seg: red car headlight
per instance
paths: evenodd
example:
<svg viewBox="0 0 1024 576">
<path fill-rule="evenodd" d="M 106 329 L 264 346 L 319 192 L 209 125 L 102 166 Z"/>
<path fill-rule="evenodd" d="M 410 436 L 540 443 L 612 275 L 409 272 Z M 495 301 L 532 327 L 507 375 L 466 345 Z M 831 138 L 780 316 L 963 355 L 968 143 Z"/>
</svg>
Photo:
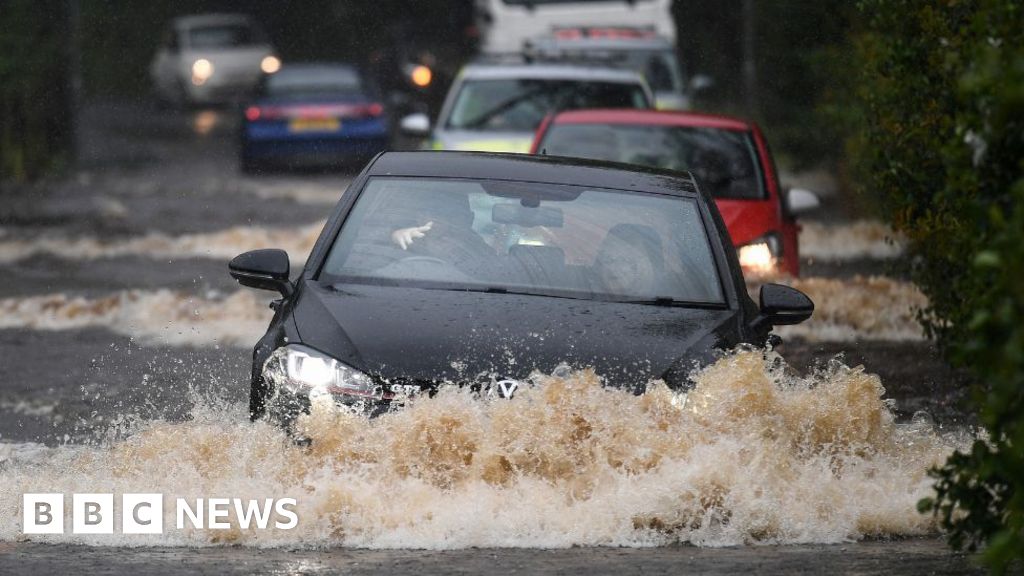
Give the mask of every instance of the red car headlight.
<svg viewBox="0 0 1024 576">
<path fill-rule="evenodd" d="M 775 272 L 782 256 L 781 241 L 776 233 L 769 233 L 737 248 L 740 264 L 744 272 L 756 274 L 767 274 Z"/>
</svg>

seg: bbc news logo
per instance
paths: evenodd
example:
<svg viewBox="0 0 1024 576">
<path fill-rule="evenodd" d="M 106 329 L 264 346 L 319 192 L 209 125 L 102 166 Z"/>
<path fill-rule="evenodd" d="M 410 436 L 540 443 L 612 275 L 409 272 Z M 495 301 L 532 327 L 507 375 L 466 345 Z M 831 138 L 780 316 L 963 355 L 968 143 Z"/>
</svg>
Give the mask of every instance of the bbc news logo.
<svg viewBox="0 0 1024 576">
<path fill-rule="evenodd" d="M 237 527 L 244 529 L 266 529 L 271 526 L 282 531 L 297 527 L 296 500 L 292 498 L 249 500 L 234 498 L 198 498 L 193 501 L 183 498 L 175 498 L 175 527 L 179 530 L 190 528 L 217 530 Z M 157 493 L 126 493 L 121 496 L 119 508 L 115 509 L 114 493 L 75 493 L 71 499 L 71 534 L 113 534 L 115 529 L 115 516 L 120 515 L 120 534 L 164 534 L 164 496 Z M 25 493 L 23 497 L 23 534 L 65 534 L 65 495 L 60 493 Z"/>
</svg>

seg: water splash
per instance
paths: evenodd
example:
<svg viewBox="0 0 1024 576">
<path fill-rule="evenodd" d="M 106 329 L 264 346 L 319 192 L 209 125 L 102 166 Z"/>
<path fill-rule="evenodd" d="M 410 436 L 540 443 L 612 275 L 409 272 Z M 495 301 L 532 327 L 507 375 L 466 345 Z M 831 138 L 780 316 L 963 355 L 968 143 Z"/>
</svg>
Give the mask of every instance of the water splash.
<svg viewBox="0 0 1024 576">
<path fill-rule="evenodd" d="M 0 242 L 0 263 L 8 263 L 43 254 L 51 255 L 73 260 L 104 258 L 132 255 L 173 259 L 194 258 L 229 259 L 242 252 L 259 248 L 276 247 L 287 251 L 293 263 L 303 263 L 310 252 L 325 223 L 317 222 L 305 226 L 290 228 L 264 228 L 248 226 L 238 226 L 215 232 L 172 236 L 161 233 L 152 233 L 134 238 L 105 240 L 94 237 L 40 237 L 29 240 L 9 239 Z"/>
<path fill-rule="evenodd" d="M 313 443 L 299 447 L 270 425 L 247 423 L 242 409 L 199 408 L 186 423 L 150 422 L 129 438 L 88 449 L 70 446 L 41 450 L 38 459 L 23 457 L 0 467 L 1 540 L 20 539 L 18 522 L 22 492 L 158 492 L 168 501 L 177 497 L 296 498 L 299 524 L 295 530 L 175 530 L 173 508 L 165 503 L 165 534 L 156 536 L 39 536 L 39 540 L 125 545 L 201 545 L 236 543 L 252 546 L 352 546 L 376 548 L 565 547 L 576 545 L 648 546 L 684 542 L 705 546 L 768 543 L 838 542 L 870 536 L 925 534 L 936 531 L 931 517 L 916 513 L 915 502 L 930 492 L 927 471 L 965 441 L 942 437 L 922 418 L 909 425 L 896 425 L 877 376 L 835 362 L 805 377 L 795 376 L 775 353 L 743 349 L 700 372 L 695 389 L 684 397 L 655 382 L 642 397 L 601 386 L 599 378 L 589 370 L 541 378 L 509 400 L 479 398 L 462 389 L 444 388 L 436 397 L 416 399 L 407 409 L 374 419 L 326 410 L 319 404 L 298 425 Z"/>
<path fill-rule="evenodd" d="M 861 259 L 891 259 L 900 256 L 904 249 L 905 239 L 883 223 L 872 220 L 859 220 L 842 224 L 827 224 L 811 221 L 802 221 L 799 240 L 801 257 L 829 261 L 845 261 Z"/>
<path fill-rule="evenodd" d="M 852 342 L 861 340 L 920 341 L 926 337 L 917 319 L 917 313 L 928 306 L 928 298 L 912 283 L 879 276 L 866 277 L 858 275 L 847 279 L 817 278 L 792 279 L 784 282 L 806 293 L 815 303 L 814 315 L 810 321 L 792 326 L 781 327 L 775 331 L 785 338 L 800 338 L 812 341 Z"/>
<path fill-rule="evenodd" d="M 216 344 L 251 346 L 266 329 L 272 315 L 268 307 L 270 296 L 250 290 L 241 290 L 228 295 L 210 292 L 205 297 L 171 290 L 162 289 L 155 291 L 129 290 L 98 298 L 77 297 L 60 294 L 0 299 L 0 328 L 28 328 L 40 330 L 66 330 L 100 326 L 136 338 L 144 343 L 182 346 Z"/>
</svg>

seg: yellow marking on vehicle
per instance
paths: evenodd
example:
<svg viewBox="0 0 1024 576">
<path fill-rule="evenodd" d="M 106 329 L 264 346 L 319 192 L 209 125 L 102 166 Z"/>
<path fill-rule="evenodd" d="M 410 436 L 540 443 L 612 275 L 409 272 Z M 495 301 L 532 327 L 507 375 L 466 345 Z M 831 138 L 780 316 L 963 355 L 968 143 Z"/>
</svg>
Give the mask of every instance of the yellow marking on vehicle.
<svg viewBox="0 0 1024 576">
<path fill-rule="evenodd" d="M 506 139 L 495 139 L 491 140 L 476 140 L 460 142 L 447 150 L 493 152 L 502 152 L 525 153 L 529 152 L 532 142 L 531 140 Z M 435 149 L 439 150 L 446 149 L 441 147 L 441 143 L 434 143 Z"/>
<path fill-rule="evenodd" d="M 289 132 L 335 132 L 341 129 L 341 122 L 336 118 L 297 118 L 290 121 L 289 128 Z"/>
</svg>

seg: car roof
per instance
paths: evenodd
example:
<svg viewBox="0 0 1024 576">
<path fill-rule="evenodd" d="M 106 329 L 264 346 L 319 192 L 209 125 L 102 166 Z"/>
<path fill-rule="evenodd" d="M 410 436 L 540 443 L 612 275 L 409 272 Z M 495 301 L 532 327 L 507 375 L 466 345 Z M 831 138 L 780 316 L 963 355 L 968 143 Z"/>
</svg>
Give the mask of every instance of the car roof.
<svg viewBox="0 0 1024 576">
<path fill-rule="evenodd" d="M 205 26 L 229 24 L 243 24 L 252 25 L 253 21 L 250 17 L 244 14 L 212 13 L 213 14 L 192 15 L 175 18 L 173 22 L 175 27 L 185 29 L 194 27 Z"/>
<path fill-rule="evenodd" d="M 638 72 L 597 65 L 539 64 L 509 64 L 487 63 L 474 63 L 466 66 L 462 69 L 461 75 L 466 79 L 520 79 L 585 80 L 643 84 L 643 77 Z"/>
<path fill-rule="evenodd" d="M 561 112 L 553 118 L 551 124 L 626 124 L 672 126 L 702 127 L 736 131 L 747 131 L 753 129 L 754 123 L 735 117 L 693 112 L 633 109 L 587 109 Z"/>
<path fill-rule="evenodd" d="M 508 180 L 631 190 L 680 196 L 692 196 L 700 193 L 693 177 L 689 172 L 652 168 L 629 164 L 553 156 L 504 153 L 435 151 L 413 151 L 409 152 L 385 152 L 378 156 L 368 168 L 367 176 L 449 177 Z"/>
</svg>

